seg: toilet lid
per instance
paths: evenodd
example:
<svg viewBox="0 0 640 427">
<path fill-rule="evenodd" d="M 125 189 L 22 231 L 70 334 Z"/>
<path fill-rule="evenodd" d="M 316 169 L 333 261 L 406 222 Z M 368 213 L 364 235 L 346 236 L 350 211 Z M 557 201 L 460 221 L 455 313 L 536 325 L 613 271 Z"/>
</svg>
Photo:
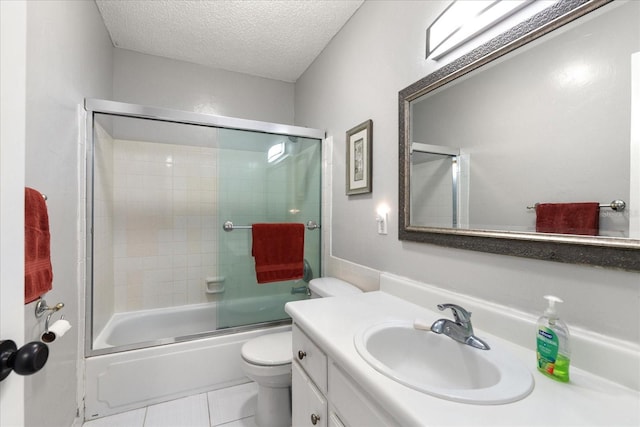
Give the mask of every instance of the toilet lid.
<svg viewBox="0 0 640 427">
<path fill-rule="evenodd" d="M 279 365 L 291 363 L 292 357 L 292 334 L 291 331 L 288 332 L 268 334 L 249 340 L 242 346 L 241 353 L 243 358 L 247 361 L 254 364 L 271 366 L 272 365 Z"/>
</svg>

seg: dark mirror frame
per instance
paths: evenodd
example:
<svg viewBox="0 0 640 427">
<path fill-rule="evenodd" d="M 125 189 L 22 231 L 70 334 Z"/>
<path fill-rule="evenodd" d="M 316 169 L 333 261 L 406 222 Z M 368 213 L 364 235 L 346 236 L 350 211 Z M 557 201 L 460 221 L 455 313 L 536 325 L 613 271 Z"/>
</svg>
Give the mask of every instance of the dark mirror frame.
<svg viewBox="0 0 640 427">
<path fill-rule="evenodd" d="M 412 101 L 572 21 L 614 0 L 562 0 L 431 74 L 399 91 L 399 239 L 463 249 L 568 263 L 590 265 L 634 271 L 640 271 L 640 240 L 619 238 L 575 236 L 487 230 L 425 227 L 410 225 L 410 139 L 410 105 Z"/>
</svg>

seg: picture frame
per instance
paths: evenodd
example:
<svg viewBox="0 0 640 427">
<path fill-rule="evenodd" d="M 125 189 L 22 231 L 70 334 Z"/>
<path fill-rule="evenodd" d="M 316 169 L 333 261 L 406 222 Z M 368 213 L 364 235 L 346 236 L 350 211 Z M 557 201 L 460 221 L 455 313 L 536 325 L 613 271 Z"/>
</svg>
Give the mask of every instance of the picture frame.
<svg viewBox="0 0 640 427">
<path fill-rule="evenodd" d="M 372 192 L 372 132 L 373 124 L 372 120 L 368 120 L 347 131 L 346 136 L 346 195 L 352 195 L 363 194 Z"/>
</svg>

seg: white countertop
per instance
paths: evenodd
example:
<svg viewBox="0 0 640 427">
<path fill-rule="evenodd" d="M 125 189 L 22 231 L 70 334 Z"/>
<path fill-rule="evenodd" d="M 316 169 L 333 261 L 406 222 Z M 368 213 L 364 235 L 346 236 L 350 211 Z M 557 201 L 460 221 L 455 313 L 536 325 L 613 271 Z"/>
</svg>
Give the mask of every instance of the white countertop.
<svg viewBox="0 0 640 427">
<path fill-rule="evenodd" d="M 567 425 L 596 426 L 640 426 L 640 393 L 571 366 L 569 383 L 561 383 L 546 377 L 537 371 L 534 347 L 535 336 L 532 330 L 532 348 L 524 348 L 482 330 L 481 326 L 474 324 L 475 334 L 491 345 L 505 349 L 521 360 L 530 370 L 535 382 L 535 387 L 531 394 L 520 401 L 498 405 L 481 405 L 452 402 L 417 391 L 398 383 L 375 370 L 357 354 L 353 337 L 363 328 L 381 321 L 401 319 L 413 320 L 419 318 L 432 322 L 443 317 L 450 317 L 448 313 L 434 312 L 389 294 L 377 291 L 350 296 L 315 299 L 287 303 L 285 310 L 304 331 L 376 401 L 403 426 L 445 425 L 449 426 L 462 425 L 548 426 Z M 451 339 L 443 335 L 441 339 Z"/>
</svg>

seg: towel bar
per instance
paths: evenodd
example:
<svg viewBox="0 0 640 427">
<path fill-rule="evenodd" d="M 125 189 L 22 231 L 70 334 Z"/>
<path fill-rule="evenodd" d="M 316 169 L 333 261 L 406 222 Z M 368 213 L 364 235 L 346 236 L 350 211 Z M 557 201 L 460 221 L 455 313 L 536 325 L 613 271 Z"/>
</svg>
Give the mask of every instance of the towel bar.
<svg viewBox="0 0 640 427">
<path fill-rule="evenodd" d="M 613 200 L 611 203 L 607 204 L 600 204 L 599 206 L 602 208 L 610 208 L 615 211 L 623 211 L 626 207 L 626 202 L 622 200 Z M 539 203 L 534 204 L 536 205 L 525 207 L 528 209 L 535 209 L 536 207 Z"/>
<path fill-rule="evenodd" d="M 230 221 L 225 221 L 223 225 L 223 230 L 226 231 L 232 231 L 235 229 L 252 229 L 252 225 L 235 225 Z M 315 222 L 316 221 L 311 220 L 306 223 L 306 228 L 309 230 L 314 230 L 319 229 L 322 227 Z"/>
</svg>

